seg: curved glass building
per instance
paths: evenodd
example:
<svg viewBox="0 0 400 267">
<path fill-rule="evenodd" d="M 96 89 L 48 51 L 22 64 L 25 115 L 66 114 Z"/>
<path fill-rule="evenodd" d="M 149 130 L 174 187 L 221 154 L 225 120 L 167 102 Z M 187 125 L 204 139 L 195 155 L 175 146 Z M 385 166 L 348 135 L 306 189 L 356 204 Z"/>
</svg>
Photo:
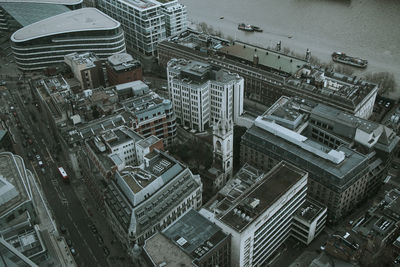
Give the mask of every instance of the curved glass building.
<svg viewBox="0 0 400 267">
<path fill-rule="evenodd" d="M 101 59 L 105 59 L 112 55 L 126 51 L 124 33 L 119 22 L 113 19 L 95 8 L 82 8 L 57 15 L 29 25 L 16 31 L 11 37 L 13 54 L 18 68 L 24 71 L 29 71 L 43 69 L 55 64 L 64 62 L 64 55 L 75 52 L 79 53 L 84 52 L 94 52 Z"/>
</svg>

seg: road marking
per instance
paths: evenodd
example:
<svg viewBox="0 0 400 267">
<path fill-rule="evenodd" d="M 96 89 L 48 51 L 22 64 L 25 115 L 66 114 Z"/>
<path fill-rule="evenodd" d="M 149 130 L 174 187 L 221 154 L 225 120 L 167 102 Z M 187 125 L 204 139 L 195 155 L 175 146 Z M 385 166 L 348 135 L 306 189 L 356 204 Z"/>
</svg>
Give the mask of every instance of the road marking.
<svg viewBox="0 0 400 267">
<path fill-rule="evenodd" d="M 70 213 L 67 213 L 67 215 L 72 222 L 73 220 L 71 216 Z"/>
</svg>

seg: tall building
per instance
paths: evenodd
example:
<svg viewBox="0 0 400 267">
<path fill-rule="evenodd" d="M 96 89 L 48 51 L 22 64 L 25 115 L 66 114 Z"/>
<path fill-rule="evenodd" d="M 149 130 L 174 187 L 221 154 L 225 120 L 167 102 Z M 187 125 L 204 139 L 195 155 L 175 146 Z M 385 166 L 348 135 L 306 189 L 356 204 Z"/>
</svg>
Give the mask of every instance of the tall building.
<svg viewBox="0 0 400 267">
<path fill-rule="evenodd" d="M 241 163 L 248 163 L 267 171 L 283 159 L 303 169 L 309 173 L 309 195 L 327 206 L 330 221 L 336 221 L 356 207 L 363 199 L 377 190 L 386 176 L 400 138 L 390 129 L 383 125 L 366 120 L 322 104 L 317 104 L 303 99 L 282 97 L 261 116 L 256 119 L 254 125 L 242 136 L 241 145 Z"/>
<path fill-rule="evenodd" d="M 164 40 L 171 35 L 177 34 L 187 29 L 186 14 L 186 7 L 175 0 L 160 1 L 152 0 L 137 0 L 131 1 L 117 0 L 115 1 L 101 0 L 97 3 L 101 10 L 118 21 L 120 21 L 125 32 L 125 36 L 127 44 L 128 51 L 132 53 L 138 53 L 145 56 L 155 56 L 157 53 L 157 46 L 160 41 Z"/>
<path fill-rule="evenodd" d="M 244 78 L 245 98 L 257 101 L 270 106 L 283 95 L 307 99 L 328 105 L 362 118 L 367 118 L 371 115 L 378 90 L 378 86 L 355 76 L 350 76 L 310 66 L 307 60 L 284 54 L 276 50 L 268 49 L 238 41 L 233 42 L 217 37 L 190 30 L 163 41 L 158 46 L 158 61 L 161 66 L 167 67 L 169 61 L 174 58 L 206 62 L 215 67 L 223 68 Z"/>
<path fill-rule="evenodd" d="M 316 235 L 324 228 L 326 208 L 316 205 L 312 214 L 299 213 L 316 227 L 296 229 L 300 223 L 293 218 L 298 216 L 297 211 L 310 210 L 310 205 L 306 204 L 307 184 L 307 173 L 300 169 L 286 162 L 280 162 L 271 171 L 265 174 L 251 166 L 246 164 L 200 211 L 200 213 L 221 228 L 226 233 L 231 234 L 231 266 L 235 267 L 242 266 L 261 266 L 270 261 L 275 252 L 288 237 L 292 236 L 307 244 L 310 242 L 307 237 Z M 292 232 L 295 228 L 296 233 Z"/>
<path fill-rule="evenodd" d="M 71 69 L 73 73 L 75 78 L 79 81 L 82 90 L 96 88 L 105 85 L 104 79 L 104 75 L 102 67 L 102 63 L 98 57 L 94 53 L 88 52 L 79 54 L 75 52 L 76 53 L 69 54 L 64 57 L 65 62 Z"/>
<path fill-rule="evenodd" d="M 208 64 L 195 61 L 191 61 L 172 59 L 168 64 L 167 72 L 168 78 L 168 88 L 170 96 L 172 100 L 177 120 L 182 125 L 201 132 L 213 125 L 221 119 L 221 114 L 224 114 L 227 120 L 233 119 L 234 124 L 243 112 L 243 99 L 244 83 L 243 78 L 235 74 L 229 73 L 218 68 L 217 69 Z"/>
<path fill-rule="evenodd" d="M 231 242 L 230 235 L 223 232 L 222 229 L 205 218 L 196 211 L 192 209 L 185 214 L 163 231 L 152 236 L 145 241 L 144 250 L 155 267 L 164 264 L 168 266 L 193 266 L 204 267 L 209 266 L 230 267 L 230 244 Z"/>
<path fill-rule="evenodd" d="M 50 17 L 73 10 L 78 9 L 82 7 L 82 0 L 33 0 L 29 1 L 23 0 L 14 0 L 10 1 L 0 1 L 0 32 L 13 32 L 21 28 Z"/>
<path fill-rule="evenodd" d="M 21 28 L 11 36 L 12 48 L 16 64 L 20 70 L 29 71 L 43 69 L 53 65 L 63 63 L 65 55 L 75 52 L 81 53 L 89 51 L 93 52 L 101 59 L 105 59 L 111 55 L 123 52 L 125 52 L 125 43 L 124 34 L 120 23 L 95 8 L 84 8 L 67 12 L 40 21 Z"/>
<path fill-rule="evenodd" d="M 120 239 L 123 245 L 129 250 L 133 249 L 134 244 L 142 245 L 146 239 L 158 231 L 166 228 L 175 221 L 189 209 L 199 209 L 202 202 L 202 184 L 198 175 L 193 175 L 189 169 L 167 154 L 155 149 L 144 156 L 144 163 L 139 166 L 127 166 L 115 172 L 108 185 L 105 195 L 105 203 L 107 219 L 114 232 L 116 237 Z"/>
<path fill-rule="evenodd" d="M 140 61 L 134 59 L 130 54 L 124 53 L 120 53 L 111 56 L 107 58 L 106 64 L 108 84 L 111 86 L 131 82 L 138 80 L 143 80 L 142 69 Z"/>
<path fill-rule="evenodd" d="M 161 0 L 157 1 L 161 6 L 161 11 L 164 16 L 166 32 L 166 37 L 173 36 L 179 34 L 187 29 L 187 13 L 186 6 L 180 3 L 176 0 L 172 0 L 166 1 Z"/>
<path fill-rule="evenodd" d="M 223 186 L 226 182 L 226 181 L 232 177 L 233 167 L 233 125 L 232 120 L 228 120 L 224 117 L 218 121 L 213 127 L 213 157 L 214 166 L 218 166 L 223 174 L 224 178 L 222 182 Z"/>
<path fill-rule="evenodd" d="M 0 239 L 0 243 L 8 243 L 27 258 L 37 264 L 45 263 L 49 256 L 47 247 L 50 242 L 45 243 L 44 236 L 49 237 L 48 230 L 44 226 L 42 230 L 38 225 L 43 223 L 43 216 L 36 211 L 41 208 L 40 203 L 33 198 L 39 197 L 36 194 L 36 188 L 34 182 L 33 173 L 26 167 L 22 158 L 9 152 L 2 152 L 0 155 Z M 2 256 L 0 262 L 4 263 L 5 260 L 3 256 L 7 257 L 7 253 L 3 249 L 3 245 L 0 254 Z M 6 261 L 6 266 L 11 263 Z"/>
<path fill-rule="evenodd" d="M 161 11 L 161 6 L 157 1 L 143 0 L 126 1 L 120 0 L 112 1 L 102 0 L 98 0 L 98 6 L 102 11 L 121 23 L 125 33 L 125 37 L 127 44 L 128 51 L 132 53 L 137 51 L 143 55 L 150 56 L 156 55 L 157 43 L 166 38 L 165 22 L 164 15 Z"/>
</svg>

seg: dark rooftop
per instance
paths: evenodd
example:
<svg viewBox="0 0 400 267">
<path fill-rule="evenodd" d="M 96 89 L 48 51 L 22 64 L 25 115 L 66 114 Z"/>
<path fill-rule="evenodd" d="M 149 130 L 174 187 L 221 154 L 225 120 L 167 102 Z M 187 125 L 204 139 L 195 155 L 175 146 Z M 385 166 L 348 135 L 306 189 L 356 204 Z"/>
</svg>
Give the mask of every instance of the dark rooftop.
<svg viewBox="0 0 400 267">
<path fill-rule="evenodd" d="M 207 252 L 226 238 L 228 236 L 223 233 L 221 229 L 194 210 L 190 210 L 183 216 L 173 224 L 163 231 L 163 234 L 169 238 L 172 242 L 183 250 L 193 258 L 198 258 L 199 259 Z"/>
<path fill-rule="evenodd" d="M 240 232 L 242 231 L 253 221 L 283 195 L 295 184 L 303 178 L 306 173 L 288 163 L 282 162 L 265 175 L 262 181 L 254 186 L 251 191 L 243 195 L 238 203 L 232 207 L 229 212 L 224 215 L 220 218 L 223 222 Z"/>
</svg>

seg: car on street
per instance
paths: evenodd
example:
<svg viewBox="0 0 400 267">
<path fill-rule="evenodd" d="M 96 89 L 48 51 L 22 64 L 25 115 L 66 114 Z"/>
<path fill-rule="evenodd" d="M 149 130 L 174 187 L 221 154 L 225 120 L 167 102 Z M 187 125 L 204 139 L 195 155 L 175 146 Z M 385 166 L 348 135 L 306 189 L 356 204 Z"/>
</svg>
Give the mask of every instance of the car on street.
<svg viewBox="0 0 400 267">
<path fill-rule="evenodd" d="M 99 234 L 97 238 L 99 240 L 97 241 L 101 244 L 104 244 L 104 240 L 103 239 Z"/>
<path fill-rule="evenodd" d="M 107 256 L 111 253 L 110 252 L 109 249 L 105 246 L 103 248 L 104 255 Z"/>
<path fill-rule="evenodd" d="M 35 156 L 38 161 L 42 160 L 41 159 L 40 155 L 36 154 L 38 155 Z"/>
<path fill-rule="evenodd" d="M 77 255 L 77 254 L 76 250 L 72 247 L 70 247 L 71 254 L 74 256 Z"/>
<path fill-rule="evenodd" d="M 385 105 L 386 108 L 389 108 L 390 106 L 390 102 L 387 102 Z"/>
<path fill-rule="evenodd" d="M 93 224 L 92 223 L 89 227 L 91 230 L 93 234 L 97 234 L 98 232 L 96 226 Z"/>
<path fill-rule="evenodd" d="M 72 247 L 72 240 L 70 239 L 66 239 L 66 242 L 69 247 Z"/>
</svg>

